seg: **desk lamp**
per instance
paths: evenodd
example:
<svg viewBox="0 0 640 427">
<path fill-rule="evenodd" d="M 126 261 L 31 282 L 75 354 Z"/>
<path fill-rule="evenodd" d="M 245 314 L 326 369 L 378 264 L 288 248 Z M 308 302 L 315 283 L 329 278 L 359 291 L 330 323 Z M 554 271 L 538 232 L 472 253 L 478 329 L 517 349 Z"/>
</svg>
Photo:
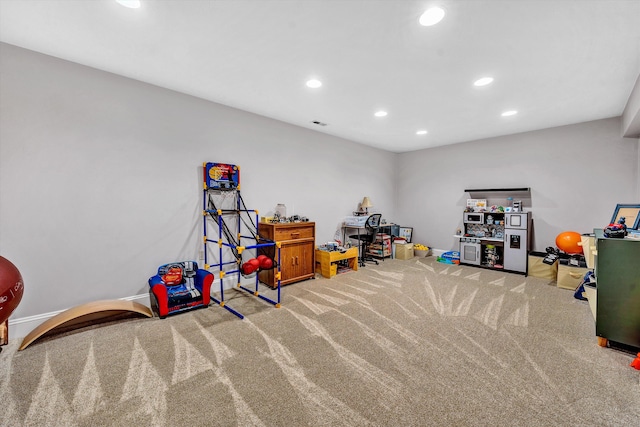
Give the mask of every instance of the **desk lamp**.
<svg viewBox="0 0 640 427">
<path fill-rule="evenodd" d="M 361 204 L 361 208 L 364 208 L 365 210 L 365 214 L 368 214 L 368 208 L 373 206 L 369 198 L 365 196 Z"/>
</svg>

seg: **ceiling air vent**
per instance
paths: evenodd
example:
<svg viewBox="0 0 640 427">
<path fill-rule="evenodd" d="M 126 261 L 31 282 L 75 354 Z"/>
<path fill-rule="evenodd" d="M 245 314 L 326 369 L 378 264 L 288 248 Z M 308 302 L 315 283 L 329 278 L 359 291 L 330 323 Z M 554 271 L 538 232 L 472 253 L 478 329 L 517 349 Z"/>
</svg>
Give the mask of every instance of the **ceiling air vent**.
<svg viewBox="0 0 640 427">
<path fill-rule="evenodd" d="M 312 123 L 320 126 L 327 126 L 327 124 L 319 121 L 312 121 Z"/>
</svg>

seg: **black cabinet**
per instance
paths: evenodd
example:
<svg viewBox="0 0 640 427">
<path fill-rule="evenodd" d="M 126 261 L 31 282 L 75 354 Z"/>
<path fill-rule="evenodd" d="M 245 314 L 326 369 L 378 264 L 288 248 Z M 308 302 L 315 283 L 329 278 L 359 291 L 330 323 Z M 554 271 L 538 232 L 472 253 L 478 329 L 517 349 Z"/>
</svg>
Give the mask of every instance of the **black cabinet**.
<svg viewBox="0 0 640 427">
<path fill-rule="evenodd" d="M 640 240 L 634 239 L 605 238 L 601 229 L 595 229 L 596 248 L 595 263 L 596 289 L 597 293 L 596 304 L 596 334 L 599 338 L 600 345 L 607 345 L 607 341 L 611 341 L 640 348 Z"/>
</svg>

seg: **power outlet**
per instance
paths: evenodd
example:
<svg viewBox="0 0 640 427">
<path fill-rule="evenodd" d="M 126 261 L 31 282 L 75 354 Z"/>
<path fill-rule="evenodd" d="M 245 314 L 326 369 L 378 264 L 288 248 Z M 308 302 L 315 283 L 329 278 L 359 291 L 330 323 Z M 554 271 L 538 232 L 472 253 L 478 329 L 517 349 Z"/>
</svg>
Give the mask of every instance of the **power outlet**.
<svg viewBox="0 0 640 427">
<path fill-rule="evenodd" d="M 199 252 L 199 260 L 204 260 L 204 252 L 205 251 L 201 250 Z"/>
</svg>

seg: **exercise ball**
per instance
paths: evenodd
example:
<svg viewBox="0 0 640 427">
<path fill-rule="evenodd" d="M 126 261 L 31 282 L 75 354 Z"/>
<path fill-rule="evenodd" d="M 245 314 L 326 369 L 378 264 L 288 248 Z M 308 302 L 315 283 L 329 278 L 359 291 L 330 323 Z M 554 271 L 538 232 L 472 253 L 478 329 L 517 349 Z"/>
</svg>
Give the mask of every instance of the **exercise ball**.
<svg viewBox="0 0 640 427">
<path fill-rule="evenodd" d="M 568 254 L 583 254 L 583 248 L 578 244 L 581 243 L 581 236 L 579 233 L 572 231 L 568 231 L 560 233 L 555 240 L 557 248 L 563 251 Z"/>
<path fill-rule="evenodd" d="M 22 277 L 18 269 L 9 261 L 0 255 L 0 323 L 2 323 L 9 318 L 11 314 L 19 304 L 22 298 L 24 287 Z"/>
</svg>

